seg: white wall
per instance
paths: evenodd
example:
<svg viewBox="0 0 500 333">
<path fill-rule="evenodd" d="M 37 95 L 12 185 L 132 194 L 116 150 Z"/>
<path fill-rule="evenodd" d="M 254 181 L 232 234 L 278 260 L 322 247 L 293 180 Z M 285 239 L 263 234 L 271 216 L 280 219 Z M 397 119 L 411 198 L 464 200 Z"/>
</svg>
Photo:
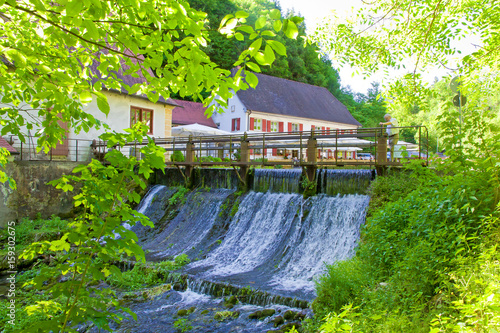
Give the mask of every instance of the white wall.
<svg viewBox="0 0 500 333">
<path fill-rule="evenodd" d="M 83 111 L 91 114 L 97 119 L 109 125 L 112 131 L 123 132 L 123 130 L 130 127 L 130 110 L 132 106 L 144 108 L 153 110 L 153 137 L 166 137 L 165 128 L 165 105 L 161 104 L 156 104 L 144 99 L 106 91 L 102 91 L 107 96 L 110 109 L 108 116 L 101 112 L 97 105 L 95 97 L 92 102 L 83 107 Z M 91 156 L 90 145 L 91 141 L 98 138 L 98 136 L 104 132 L 102 128 L 99 130 L 92 128 L 87 132 L 82 131 L 78 134 L 70 129 L 68 137 L 70 153 L 69 160 L 77 160 L 76 155 L 78 149 L 78 161 L 83 161 L 90 160 Z M 36 142 L 31 142 L 31 147 L 27 144 L 23 145 L 23 151 L 33 156 L 37 154 L 37 158 L 48 159 L 49 157 L 35 152 Z M 13 145 L 19 152 L 20 149 L 20 142 L 18 139 Z M 28 135 L 28 131 L 25 128 L 21 130 Z M 31 131 L 32 135 L 36 133 L 37 129 Z M 129 152 L 128 148 L 124 153 Z M 5 137 L 10 138 L 7 134 Z M 27 158 L 23 155 L 23 159 Z M 78 148 L 75 147 L 78 143 Z"/>
<path fill-rule="evenodd" d="M 211 116 L 215 124 L 220 124 L 219 129 L 229 132 L 234 133 L 242 133 L 248 130 L 248 116 L 246 110 L 246 108 L 236 94 L 228 101 L 228 106 L 223 113 L 215 113 Z M 231 122 L 233 118 L 240 118 L 240 131 L 231 131 L 232 127 L 232 123 Z M 231 110 L 234 105 L 234 111 Z"/>
</svg>

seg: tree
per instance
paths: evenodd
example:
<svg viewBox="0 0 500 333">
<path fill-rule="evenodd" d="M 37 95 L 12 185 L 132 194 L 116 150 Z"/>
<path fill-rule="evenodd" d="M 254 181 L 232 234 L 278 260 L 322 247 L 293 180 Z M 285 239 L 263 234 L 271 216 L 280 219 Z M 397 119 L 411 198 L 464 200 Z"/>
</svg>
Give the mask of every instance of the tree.
<svg viewBox="0 0 500 333">
<path fill-rule="evenodd" d="M 12 133 L 25 142 L 25 130 L 35 131 L 39 149 L 49 150 L 66 134 L 56 121 L 63 120 L 76 132 L 104 125 L 81 108 L 95 98 L 101 111 L 107 115 L 110 109 L 102 88 L 145 94 L 154 103 L 161 97 L 167 98 L 172 94 L 200 97 L 207 106 L 216 99 L 222 105 L 237 90 L 256 86 L 258 79 L 249 72 L 242 81 L 241 70 L 234 76 L 211 61 L 205 49 L 210 39 L 210 31 L 216 28 L 205 26 L 206 13 L 192 9 L 186 0 L 156 0 L 144 2 L 131 1 L 31 0 L 20 2 L 13 0 L 0 0 L 0 115 L 1 135 Z M 153 168 L 164 168 L 164 151 L 145 135 L 147 129 L 140 123 L 122 133 L 105 133 L 100 137 L 107 141 L 109 148 L 122 146 L 131 141 L 148 142 L 140 151 L 145 156 L 140 160 L 125 157 L 119 150 L 113 149 L 106 154 L 107 166 L 94 160 L 88 165 L 78 167 L 73 174 L 52 183 L 64 191 L 80 188 L 75 197 L 75 206 L 83 208 L 81 214 L 72 222 L 70 230 L 58 240 L 33 243 L 22 256 L 29 258 L 48 251 L 56 251 L 59 264 L 42 270 L 32 282 L 36 288 L 45 289 L 52 299 L 29 306 L 28 314 L 41 313 L 45 318 L 37 323 L 37 329 L 66 332 L 79 323 L 91 320 L 100 328 L 109 329 L 109 320 L 119 321 L 124 317 L 119 310 L 129 311 L 119 306 L 111 291 L 89 287 L 88 280 L 101 280 L 110 274 L 121 274 L 113 263 L 125 256 L 143 262 L 145 254 L 136 243 L 137 237 L 121 225 L 122 221 L 151 223 L 143 216 L 129 207 L 141 198 L 133 191 L 136 186 L 144 188 Z M 219 28 L 225 38 L 250 39 L 252 43 L 238 55 L 234 66 L 253 69 L 272 64 L 276 54 L 287 54 L 284 45 L 272 38 L 282 29 L 287 37 L 296 38 L 298 31 L 293 18 L 282 20 L 280 12 L 274 9 L 261 12 L 254 25 L 246 25 L 247 13 L 241 11 L 224 16 Z M 113 74 L 125 68 L 125 74 L 141 73 L 145 81 L 127 87 Z M 66 280 L 44 286 L 46 282 L 62 274 Z M 0 155 L 0 167 L 5 164 L 7 154 L 3 148 Z M 98 63 L 99 76 L 89 68 L 94 63 Z M 0 182 L 9 178 L 0 169 Z M 209 97 L 201 98 L 202 91 L 210 91 Z M 207 112 L 216 111 L 213 105 Z"/>
<path fill-rule="evenodd" d="M 500 41 L 497 33 L 500 27 L 500 4 L 496 2 L 477 0 L 434 0 L 400 1 L 384 0 L 365 4 L 354 17 L 344 22 L 331 18 L 318 28 L 314 36 L 324 47 L 326 51 L 331 52 L 339 63 L 353 66 L 368 75 L 379 70 L 401 74 L 386 87 L 384 96 L 393 102 L 388 106 L 393 110 L 400 110 L 417 106 L 425 112 L 429 111 L 428 96 L 433 94 L 430 83 L 425 81 L 423 73 L 438 69 L 452 71 L 454 76 L 460 76 L 462 94 L 467 96 L 467 105 L 462 109 L 464 122 L 462 132 L 456 131 L 460 127 L 458 110 L 449 99 L 439 106 L 439 129 L 448 146 L 448 150 L 459 147 L 467 150 L 467 154 L 476 155 L 483 154 L 485 150 L 491 152 L 492 147 L 486 147 L 484 138 L 493 138 L 490 126 L 480 126 L 480 133 L 473 129 L 475 124 L 491 124 L 491 118 L 496 117 L 487 105 L 499 83 Z M 473 52 L 465 52 L 463 39 L 478 39 Z"/>
</svg>

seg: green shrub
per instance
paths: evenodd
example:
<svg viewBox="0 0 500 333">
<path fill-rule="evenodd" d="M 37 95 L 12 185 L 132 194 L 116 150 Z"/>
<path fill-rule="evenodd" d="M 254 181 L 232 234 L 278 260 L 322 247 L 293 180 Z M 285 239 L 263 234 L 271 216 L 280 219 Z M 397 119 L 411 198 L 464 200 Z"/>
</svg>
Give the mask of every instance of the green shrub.
<svg viewBox="0 0 500 333">
<path fill-rule="evenodd" d="M 175 150 L 171 156 L 170 157 L 171 161 L 174 162 L 184 162 L 185 160 L 185 158 L 182 152 L 183 151 Z"/>
<path fill-rule="evenodd" d="M 16 251 L 21 252 L 29 245 L 34 242 L 56 240 L 62 237 L 63 233 L 70 229 L 68 222 L 54 215 L 50 219 L 44 219 L 38 218 L 34 220 L 23 218 L 20 222 L 15 225 L 16 235 L 15 233 L 16 241 Z M 8 236 L 8 228 L 0 229 L 0 244 L 3 244 L 1 248 L 6 248 L 8 244 L 7 242 Z"/>
<path fill-rule="evenodd" d="M 488 173 L 472 171 L 457 173 L 439 178 L 429 170 L 418 170 L 409 173 L 379 177 L 372 188 L 372 216 L 368 217 L 361 234 L 361 240 L 354 258 L 348 261 L 329 266 L 327 274 L 319 279 L 317 288 L 318 298 L 312 303 L 316 316 L 312 331 L 319 331 L 323 318 L 332 327 L 346 320 L 353 332 L 416 332 L 459 331 L 487 331 L 498 327 L 498 320 L 494 319 L 500 308 L 499 282 L 500 269 L 493 267 L 500 257 L 495 246 L 485 247 L 485 242 L 494 235 L 498 235 L 498 218 L 490 217 L 494 201 L 494 193 L 488 180 Z M 373 193 L 381 194 L 382 198 L 374 202 Z M 352 310 L 345 311 L 348 304 L 353 306 Z M 464 325 L 471 328 L 463 330 Z"/>
<path fill-rule="evenodd" d="M 178 269 L 189 263 L 190 261 L 186 254 L 178 255 L 173 261 L 165 261 L 154 263 L 149 262 L 145 263 L 137 262 L 133 269 L 122 273 L 120 278 L 116 275 L 110 275 L 107 280 L 110 285 L 116 287 L 131 291 L 132 290 L 136 290 L 162 283 L 167 273 Z"/>
<path fill-rule="evenodd" d="M 323 317 L 332 311 L 339 312 L 344 305 L 353 302 L 359 291 L 371 285 L 373 281 L 367 265 L 357 257 L 354 257 L 349 260 L 336 262 L 332 265 L 327 266 L 327 273 L 320 278 L 316 285 L 317 297 L 312 304 L 315 314 Z"/>
</svg>

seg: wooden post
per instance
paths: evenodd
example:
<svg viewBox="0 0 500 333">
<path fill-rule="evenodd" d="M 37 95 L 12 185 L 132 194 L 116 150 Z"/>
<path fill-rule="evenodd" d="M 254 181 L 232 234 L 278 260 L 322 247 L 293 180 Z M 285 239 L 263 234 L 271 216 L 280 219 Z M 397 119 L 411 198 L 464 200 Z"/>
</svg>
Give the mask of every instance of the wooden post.
<svg viewBox="0 0 500 333">
<path fill-rule="evenodd" d="M 307 144 L 307 160 L 308 164 L 306 168 L 307 169 L 306 173 L 309 181 L 314 181 L 315 179 L 316 172 L 317 166 L 317 140 L 312 137 L 308 139 Z"/>
<path fill-rule="evenodd" d="M 244 181 L 243 186 L 246 188 L 248 184 L 246 184 L 249 167 L 250 155 L 249 143 L 247 140 L 247 136 L 245 132 L 240 145 L 240 163 L 241 163 L 239 171 L 240 179 Z"/>
<path fill-rule="evenodd" d="M 185 162 L 191 163 L 187 165 L 186 164 L 185 175 L 188 180 L 189 179 L 191 178 L 192 170 L 193 170 L 194 156 L 194 150 L 195 148 L 193 143 L 192 142 L 192 137 L 190 136 L 187 144 L 186 145 L 186 153 Z"/>
<path fill-rule="evenodd" d="M 387 159 L 387 137 L 383 136 L 378 137 L 377 148 L 377 163 L 376 168 L 378 175 L 383 175 L 385 174 Z"/>
</svg>

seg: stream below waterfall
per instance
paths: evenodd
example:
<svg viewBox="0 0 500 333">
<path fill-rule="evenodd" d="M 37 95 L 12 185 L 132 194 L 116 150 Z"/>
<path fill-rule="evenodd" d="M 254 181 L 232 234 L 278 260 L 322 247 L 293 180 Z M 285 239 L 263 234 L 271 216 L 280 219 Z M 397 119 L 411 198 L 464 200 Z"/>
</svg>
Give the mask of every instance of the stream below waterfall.
<svg viewBox="0 0 500 333">
<path fill-rule="evenodd" d="M 178 187 L 154 185 L 136 209 L 150 218 L 156 228 L 135 225 L 132 229 L 136 233 L 149 261 L 169 260 L 185 252 L 192 262 L 168 278 L 165 283 L 185 286 L 167 291 L 147 301 L 135 302 L 128 305 L 138 316 L 137 321 L 127 319 L 118 327 L 113 328 L 118 332 L 176 332 L 175 321 L 190 325 L 193 332 L 264 332 L 275 329 L 275 321 L 291 310 L 295 315 L 284 321 L 285 324 L 312 314 L 306 305 L 315 298 L 314 280 L 325 271 L 326 265 L 353 257 L 370 198 L 365 193 L 372 173 L 354 170 L 350 173 L 326 170 L 318 175 L 320 194 L 306 199 L 298 193 L 301 174 L 298 170 L 256 170 L 253 190 L 243 194 L 239 193 L 233 188 L 201 188 L 187 193 L 182 204 L 173 205 L 171 200 L 177 191 Z M 216 319 L 216 314 L 229 311 L 224 299 L 234 295 L 245 295 L 245 290 L 249 294 L 231 307 L 231 316 Z M 259 320 L 248 318 L 251 314 L 265 309 L 272 314 Z M 178 316 L 178 310 L 191 309 L 185 316 Z"/>
</svg>

